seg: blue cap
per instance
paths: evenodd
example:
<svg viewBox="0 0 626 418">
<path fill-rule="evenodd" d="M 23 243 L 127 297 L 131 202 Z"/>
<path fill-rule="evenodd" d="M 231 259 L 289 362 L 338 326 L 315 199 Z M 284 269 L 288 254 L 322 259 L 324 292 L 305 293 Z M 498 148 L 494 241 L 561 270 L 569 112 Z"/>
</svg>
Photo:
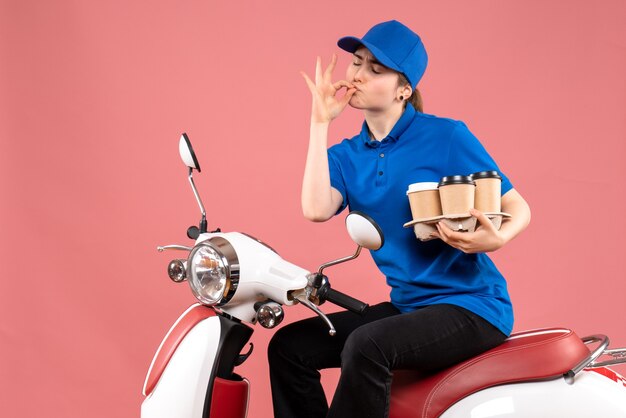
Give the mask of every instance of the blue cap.
<svg viewBox="0 0 626 418">
<path fill-rule="evenodd" d="M 396 20 L 391 20 L 374 25 L 361 39 L 351 36 L 341 37 L 337 43 L 339 47 L 349 52 L 355 52 L 361 44 L 367 47 L 380 63 L 403 74 L 414 89 L 422 77 L 427 65 L 428 57 L 420 37 L 410 29 Z"/>
</svg>

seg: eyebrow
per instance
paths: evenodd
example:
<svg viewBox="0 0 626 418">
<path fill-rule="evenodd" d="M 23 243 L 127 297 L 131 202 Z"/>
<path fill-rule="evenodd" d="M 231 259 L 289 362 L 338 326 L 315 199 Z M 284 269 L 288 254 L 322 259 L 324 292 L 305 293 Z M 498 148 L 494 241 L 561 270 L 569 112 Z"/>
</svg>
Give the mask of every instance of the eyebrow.
<svg viewBox="0 0 626 418">
<path fill-rule="evenodd" d="M 376 64 L 383 66 L 385 66 L 373 57 L 370 60 L 371 63 Z M 353 53 L 353 55 L 362 60 L 363 60 L 363 57 L 357 54 L 358 53 Z"/>
</svg>

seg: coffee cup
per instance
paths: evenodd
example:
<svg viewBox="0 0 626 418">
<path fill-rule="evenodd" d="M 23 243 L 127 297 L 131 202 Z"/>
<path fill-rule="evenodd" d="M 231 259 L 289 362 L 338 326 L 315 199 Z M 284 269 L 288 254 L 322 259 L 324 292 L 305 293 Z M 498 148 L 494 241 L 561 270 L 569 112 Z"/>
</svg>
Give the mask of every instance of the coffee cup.
<svg viewBox="0 0 626 418">
<path fill-rule="evenodd" d="M 501 212 L 501 185 L 502 179 L 497 171 L 482 171 L 470 174 L 476 185 L 474 207 L 481 212 Z"/>
<path fill-rule="evenodd" d="M 418 182 L 410 185 L 406 193 L 409 199 L 413 219 L 418 219 L 434 217 L 438 216 L 442 214 L 441 209 L 440 197 L 437 182 Z"/>
<path fill-rule="evenodd" d="M 469 214 L 470 209 L 474 207 L 475 184 L 470 176 L 462 175 L 444 176 L 438 184 L 438 188 L 439 192 L 443 215 L 460 214 Z"/>
</svg>

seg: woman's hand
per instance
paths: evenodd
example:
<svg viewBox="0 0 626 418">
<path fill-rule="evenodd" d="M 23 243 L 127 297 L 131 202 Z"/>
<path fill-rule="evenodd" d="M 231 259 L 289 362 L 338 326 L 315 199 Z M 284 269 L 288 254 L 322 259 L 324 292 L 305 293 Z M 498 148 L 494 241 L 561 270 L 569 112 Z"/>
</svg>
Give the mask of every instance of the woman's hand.
<svg viewBox="0 0 626 418">
<path fill-rule="evenodd" d="M 473 253 L 494 251 L 504 246 L 505 240 L 500 231 L 496 229 L 492 222 L 481 212 L 472 207 L 470 214 L 476 217 L 481 224 L 472 232 L 460 232 L 454 231 L 441 221 L 437 223 L 438 233 L 434 232 L 432 234 L 452 246 L 466 253 Z"/>
<path fill-rule="evenodd" d="M 346 106 L 350 100 L 352 96 L 357 90 L 352 84 L 345 80 L 341 80 L 333 84 L 331 81 L 331 76 L 337 61 L 337 55 L 333 54 L 331 62 L 322 75 L 321 58 L 317 56 L 315 83 L 302 71 L 299 71 L 305 79 L 312 94 L 313 101 L 311 119 L 312 122 L 317 122 L 328 123 L 338 116 Z M 335 94 L 343 87 L 347 88 L 347 92 L 341 99 L 335 98 Z"/>
</svg>

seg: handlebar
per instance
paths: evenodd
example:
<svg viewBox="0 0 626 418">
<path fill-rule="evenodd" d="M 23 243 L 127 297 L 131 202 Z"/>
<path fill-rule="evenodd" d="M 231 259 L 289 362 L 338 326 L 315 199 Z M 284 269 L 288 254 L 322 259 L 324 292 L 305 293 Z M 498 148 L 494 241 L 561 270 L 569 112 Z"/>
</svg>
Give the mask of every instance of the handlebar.
<svg viewBox="0 0 626 418">
<path fill-rule="evenodd" d="M 329 301 L 339 306 L 358 314 L 362 314 L 368 309 L 369 305 L 341 292 L 331 289 L 330 285 L 326 276 L 318 272 L 309 274 L 307 277 L 309 284 L 303 289 L 292 293 L 292 297 L 297 300 L 320 316 L 329 325 L 329 334 L 332 336 L 337 333 L 332 323 L 326 315 L 316 307 L 317 305 Z"/>
<path fill-rule="evenodd" d="M 336 290 L 329 287 L 326 287 L 324 291 L 319 295 L 320 299 L 328 301 L 353 312 L 359 314 L 363 314 L 369 305 L 354 298 L 346 294 Z"/>
</svg>

